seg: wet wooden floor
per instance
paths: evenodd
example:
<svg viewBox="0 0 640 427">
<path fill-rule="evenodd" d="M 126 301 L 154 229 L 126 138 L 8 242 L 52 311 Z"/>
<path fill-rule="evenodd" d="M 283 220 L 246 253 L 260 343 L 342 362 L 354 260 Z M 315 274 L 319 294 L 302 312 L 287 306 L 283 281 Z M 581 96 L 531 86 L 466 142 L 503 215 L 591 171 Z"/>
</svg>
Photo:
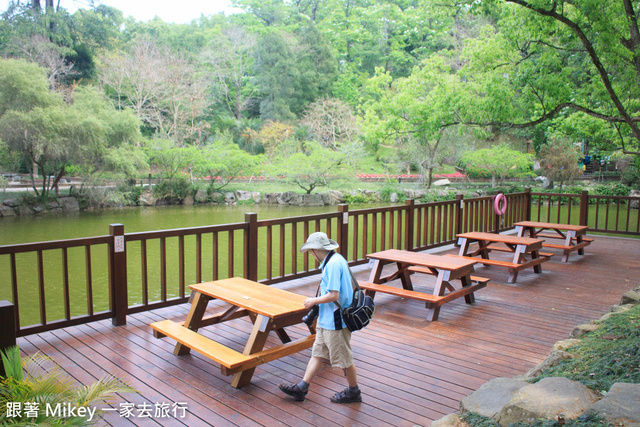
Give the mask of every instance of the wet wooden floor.
<svg viewBox="0 0 640 427">
<path fill-rule="evenodd" d="M 582 256 L 572 253 L 568 263 L 562 263 L 559 251 L 550 261 L 543 264 L 542 274 L 534 274 L 532 269 L 521 271 L 516 284 L 506 284 L 508 272 L 502 268 L 477 266 L 474 274 L 492 279 L 487 287 L 476 292 L 476 303 L 470 306 L 461 298 L 444 305 L 436 322 L 427 322 L 424 304 L 384 294 L 377 294 L 375 319 L 365 330 L 354 333 L 352 343 L 364 402 L 358 404 L 340 405 L 331 403 L 328 398 L 347 384 L 342 373 L 325 366 L 311 386 L 306 402 L 295 402 L 278 392 L 278 383 L 300 381 L 310 355 L 309 350 L 257 367 L 251 385 L 235 390 L 215 363 L 196 353 L 179 357 L 173 355 L 174 341 L 153 338 L 149 323 L 163 319 L 184 320 L 189 307 L 184 305 L 129 316 L 127 326 L 113 327 L 108 320 L 20 338 L 18 342 L 24 353 L 30 354 L 39 351 L 50 357 L 78 383 L 89 384 L 109 372 L 125 380 L 140 393 L 118 395 L 105 415 L 104 422 L 111 425 L 214 426 L 289 425 L 428 426 L 432 421 L 458 409 L 460 400 L 492 378 L 520 376 L 544 359 L 555 342 L 567 338 L 575 326 L 598 318 L 619 302 L 622 294 L 640 284 L 640 240 L 590 235 L 596 239 Z M 208 327 L 205 334 L 226 345 L 241 351 L 249 330 L 248 319 L 238 319 L 224 324 Z M 318 281 L 317 277 L 275 285 L 305 295 L 314 296 Z M 435 279 L 425 275 L 413 275 L 414 289 L 429 291 Z M 366 280 L 369 272 L 366 266 L 353 269 L 359 279 Z M 290 333 L 294 339 L 303 334 L 303 328 L 293 328 Z M 133 410 L 127 418 L 126 406 Z M 451 247 L 444 252 L 456 252 Z"/>
</svg>

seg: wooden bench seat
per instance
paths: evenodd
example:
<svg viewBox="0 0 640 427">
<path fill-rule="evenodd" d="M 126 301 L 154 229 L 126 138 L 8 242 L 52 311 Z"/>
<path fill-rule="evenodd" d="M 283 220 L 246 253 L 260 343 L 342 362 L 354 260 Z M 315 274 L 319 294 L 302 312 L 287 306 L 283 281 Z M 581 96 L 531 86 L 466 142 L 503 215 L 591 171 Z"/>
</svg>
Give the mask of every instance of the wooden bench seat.
<svg viewBox="0 0 640 427">
<path fill-rule="evenodd" d="M 429 304 L 429 306 L 437 307 L 457 298 L 470 294 L 486 286 L 489 279 L 480 278 L 478 279 L 483 279 L 474 285 L 468 286 L 441 296 L 434 295 L 422 292 L 407 290 L 402 288 L 394 287 L 366 282 L 359 282 L 360 287 L 366 291 L 367 295 L 373 296 L 377 292 L 385 293 L 407 298 L 419 300 Z"/>
<path fill-rule="evenodd" d="M 315 335 L 312 335 L 249 355 L 244 354 L 203 336 L 171 320 L 165 320 L 150 324 L 152 328 L 164 336 L 170 337 L 183 345 L 200 353 L 221 365 L 221 371 L 223 375 L 232 375 L 237 373 L 277 359 L 284 356 L 290 355 L 311 347 L 315 339 Z"/>
<path fill-rule="evenodd" d="M 545 256 L 539 253 L 539 257 L 523 263 L 518 264 L 511 262 L 492 259 L 487 259 L 474 257 L 470 257 L 451 254 L 447 254 L 446 256 L 458 257 L 467 259 L 471 259 L 475 260 L 479 263 L 486 265 L 493 265 L 497 266 L 510 268 L 514 271 L 518 271 L 532 266 L 538 265 L 549 260 L 553 254 L 549 253 L 545 253 Z"/>
<path fill-rule="evenodd" d="M 433 275 L 432 271 L 425 267 L 415 266 L 413 266 L 408 268 L 409 271 L 414 272 L 426 274 Z M 490 280 L 491 279 L 487 278 L 471 275 L 473 276 L 470 276 L 472 282 L 483 283 L 487 284 Z"/>
<path fill-rule="evenodd" d="M 566 238 L 558 234 L 546 233 L 540 233 L 536 235 L 536 237 L 543 238 L 565 239 Z M 584 242 L 592 242 L 595 240 L 592 238 L 587 238 L 583 237 L 582 240 Z M 575 240 L 575 237 L 572 239 Z"/>
<path fill-rule="evenodd" d="M 509 248 L 501 246 L 494 245 L 490 245 L 486 248 L 490 250 L 499 251 L 513 253 Z M 541 256 L 550 257 L 554 256 L 554 254 L 549 252 L 539 252 L 537 253 Z M 543 247 L 547 246 L 544 242 L 542 245 Z"/>
</svg>

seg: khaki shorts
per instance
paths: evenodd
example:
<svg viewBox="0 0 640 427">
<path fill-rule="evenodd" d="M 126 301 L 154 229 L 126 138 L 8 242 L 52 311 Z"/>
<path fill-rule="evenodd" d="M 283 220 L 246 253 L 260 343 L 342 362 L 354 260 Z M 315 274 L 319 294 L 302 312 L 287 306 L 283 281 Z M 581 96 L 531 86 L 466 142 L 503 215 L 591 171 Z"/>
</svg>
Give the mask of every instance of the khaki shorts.
<svg viewBox="0 0 640 427">
<path fill-rule="evenodd" d="M 312 356 L 321 358 L 328 359 L 334 368 L 346 369 L 354 363 L 352 350 L 350 344 L 351 332 L 347 327 L 340 330 L 329 330 L 317 327 L 316 336 L 312 351 Z"/>
</svg>

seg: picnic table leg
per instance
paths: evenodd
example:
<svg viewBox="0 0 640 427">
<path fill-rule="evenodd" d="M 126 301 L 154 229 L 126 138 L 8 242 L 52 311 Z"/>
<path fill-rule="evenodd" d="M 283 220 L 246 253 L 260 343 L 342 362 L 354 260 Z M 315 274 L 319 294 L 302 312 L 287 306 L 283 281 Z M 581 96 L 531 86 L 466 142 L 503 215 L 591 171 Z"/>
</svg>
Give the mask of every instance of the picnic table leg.
<svg viewBox="0 0 640 427">
<path fill-rule="evenodd" d="M 403 263 L 397 262 L 396 264 L 399 272 L 401 272 L 400 274 L 400 278 L 403 288 L 407 290 L 413 290 L 413 288 L 409 273 L 407 269 L 408 267 L 409 266 Z"/>
<path fill-rule="evenodd" d="M 468 251 L 469 245 L 469 240 L 466 238 L 459 238 L 458 243 L 460 247 L 459 252 L 459 256 L 466 256 Z"/>
<path fill-rule="evenodd" d="M 258 315 L 255 322 L 250 336 L 243 352 L 243 354 L 248 355 L 261 351 L 264 347 L 273 323 L 272 319 L 262 315 Z M 239 388 L 249 384 L 256 368 L 252 368 L 235 374 L 231 382 L 231 386 L 235 388 Z"/>
<path fill-rule="evenodd" d="M 542 264 L 540 263 L 533 266 L 534 269 L 534 273 L 542 273 Z M 539 257 L 539 252 L 538 250 L 535 250 L 531 251 L 531 258 L 534 259 L 538 259 Z"/>
<path fill-rule="evenodd" d="M 373 265 L 370 275 L 369 280 L 369 282 L 377 284 L 379 284 L 383 267 L 383 263 L 378 259 L 375 259 Z"/>
<path fill-rule="evenodd" d="M 211 298 L 199 292 L 194 292 L 192 296 L 192 303 L 187 318 L 184 323 L 184 327 L 196 332 L 199 328 L 208 303 Z M 179 343 L 177 343 L 173 353 L 176 355 L 185 355 L 190 353 L 190 348 Z"/>
<path fill-rule="evenodd" d="M 576 244 L 581 244 L 583 241 L 583 237 L 582 235 L 578 235 L 577 237 L 576 235 Z M 579 255 L 584 255 L 584 247 L 580 248 L 577 251 Z"/>
<path fill-rule="evenodd" d="M 450 276 L 450 271 L 440 270 L 438 273 L 436 284 L 434 288 L 433 295 L 438 296 L 444 296 L 445 288 L 451 285 L 448 283 Z M 427 320 L 432 321 L 436 321 L 439 315 L 440 307 L 439 305 L 434 305 L 430 303 L 425 303 L 427 310 L 428 308 L 427 316 Z"/>
<path fill-rule="evenodd" d="M 462 285 L 463 288 L 466 287 L 473 285 L 470 277 L 470 273 L 469 273 L 460 278 Z M 470 293 L 464 296 L 466 304 L 470 304 L 475 303 L 475 296 L 473 292 Z"/>
</svg>

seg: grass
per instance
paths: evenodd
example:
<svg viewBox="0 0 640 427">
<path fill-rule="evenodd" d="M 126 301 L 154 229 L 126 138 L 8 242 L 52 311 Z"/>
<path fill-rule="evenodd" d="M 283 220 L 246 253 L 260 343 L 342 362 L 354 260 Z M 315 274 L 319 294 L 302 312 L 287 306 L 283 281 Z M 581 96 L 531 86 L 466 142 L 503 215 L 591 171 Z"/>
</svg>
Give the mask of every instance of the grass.
<svg viewBox="0 0 640 427">
<path fill-rule="evenodd" d="M 607 393 L 613 384 L 618 382 L 631 383 L 640 383 L 640 304 L 628 311 L 614 315 L 600 323 L 599 329 L 582 337 L 581 342 L 567 350 L 574 357 L 562 360 L 559 364 L 544 371 L 542 375 L 531 380 L 534 383 L 546 377 L 564 377 L 582 383 L 591 389 L 603 395 Z M 612 425 L 594 415 L 585 415 L 575 420 L 566 420 L 565 426 L 581 427 L 610 426 Z M 461 417 L 472 427 L 487 427 L 500 426 L 494 420 L 474 413 L 468 413 Z M 511 427 L 548 427 L 561 425 L 555 420 L 539 420 L 532 424 L 518 423 L 509 425 Z"/>
</svg>

